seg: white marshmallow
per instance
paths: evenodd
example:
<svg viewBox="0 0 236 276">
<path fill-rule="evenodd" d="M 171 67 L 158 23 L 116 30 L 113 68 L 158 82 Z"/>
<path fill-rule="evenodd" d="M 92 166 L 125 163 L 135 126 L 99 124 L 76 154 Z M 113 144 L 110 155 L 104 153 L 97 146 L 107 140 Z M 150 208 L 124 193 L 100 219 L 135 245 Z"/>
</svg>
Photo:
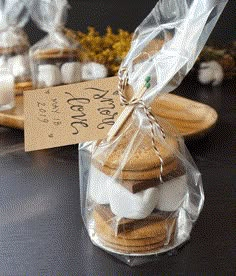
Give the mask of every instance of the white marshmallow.
<svg viewBox="0 0 236 276">
<path fill-rule="evenodd" d="M 39 65 L 38 68 L 38 86 L 41 87 L 49 87 L 53 86 L 60 85 L 62 81 L 61 74 L 59 67 L 55 65 L 47 64 L 45 65 Z"/>
<path fill-rule="evenodd" d="M 92 165 L 89 178 L 89 194 L 94 201 L 99 204 L 110 204 L 111 211 L 117 216 L 132 219 L 141 219 L 146 217 L 151 214 L 155 207 L 156 203 L 156 196 L 157 188 L 151 188 L 141 192 L 134 194 L 129 191 L 120 185 L 116 180 L 111 177 L 106 175 L 97 169 Z"/>
<path fill-rule="evenodd" d="M 215 61 L 212 61 L 208 62 L 204 62 L 200 64 L 200 68 L 198 74 L 198 78 L 201 83 L 204 84 L 212 83 L 213 86 L 217 86 L 218 85 L 223 81 L 224 75 L 223 69 L 221 65 L 217 62 Z"/>
<path fill-rule="evenodd" d="M 12 103 L 14 100 L 14 77 L 10 74 L 1 72 L 0 75 L 0 109 L 4 109 L 4 105 L 8 105 Z"/>
<path fill-rule="evenodd" d="M 2 33 L 1 32 L 0 47 L 2 48 L 15 47 L 13 46 L 19 45 L 19 36 L 14 33 L 11 32 L 13 31 L 6 31 Z"/>
<path fill-rule="evenodd" d="M 15 55 L 17 56 L 10 57 L 8 60 L 8 64 L 10 72 L 16 77 L 21 76 L 27 75 L 30 73 L 29 62 L 28 56 L 20 55 Z"/>
<path fill-rule="evenodd" d="M 65 84 L 76 83 L 81 81 L 81 64 L 78 62 L 67 62 L 69 63 L 64 63 L 61 68 L 62 80 L 63 83 Z"/>
<path fill-rule="evenodd" d="M 145 218 L 151 214 L 154 209 L 156 204 L 157 188 L 150 188 L 146 190 L 134 194 L 129 191 L 116 182 L 112 182 L 112 183 L 109 195 L 110 206 L 112 213 L 119 217 L 123 218 L 122 217 L 130 219 L 141 219 Z"/>
<path fill-rule="evenodd" d="M 187 191 L 187 177 L 188 176 L 184 175 L 183 176 L 175 178 L 171 180 L 157 186 L 158 191 L 157 194 L 156 201 L 157 203 L 156 208 L 162 211 L 174 211 L 178 209 L 183 202 L 185 196 Z"/>
<path fill-rule="evenodd" d="M 117 216 L 132 219 L 141 219 L 150 215 L 155 208 L 156 208 L 162 211 L 174 211 L 178 209 L 181 204 L 182 204 L 187 191 L 187 179 L 186 175 L 172 179 L 156 187 L 145 190 L 135 194 L 132 193 L 125 188 L 117 181 L 111 177 L 106 175 L 92 166 L 91 167 L 89 182 L 89 194 L 94 201 L 99 204 L 110 204 L 111 211 Z"/>
<path fill-rule="evenodd" d="M 94 201 L 99 204 L 109 204 L 109 186 L 108 184 L 111 178 L 107 176 L 103 173 L 101 172 L 93 166 L 91 166 L 91 168 L 89 176 L 89 194 Z"/>
<path fill-rule="evenodd" d="M 4 70 L 8 68 L 8 64 L 5 56 L 0 56 L 0 70 L 4 69 Z"/>
<path fill-rule="evenodd" d="M 100 78 L 104 78 L 107 77 L 108 73 L 108 72 L 107 68 L 103 65 L 98 63 L 93 62 L 89 62 L 82 65 L 82 79 L 85 80 L 91 80 Z"/>
</svg>

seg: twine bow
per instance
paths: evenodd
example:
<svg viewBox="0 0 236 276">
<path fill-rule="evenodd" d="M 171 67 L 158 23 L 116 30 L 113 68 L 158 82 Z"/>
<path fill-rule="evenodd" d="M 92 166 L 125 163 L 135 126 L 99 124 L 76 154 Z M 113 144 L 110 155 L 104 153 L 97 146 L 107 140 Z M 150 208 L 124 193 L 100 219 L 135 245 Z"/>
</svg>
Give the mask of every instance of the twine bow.
<svg viewBox="0 0 236 276">
<path fill-rule="evenodd" d="M 161 134 L 164 140 L 166 138 L 165 133 L 163 129 L 160 125 L 158 121 L 152 113 L 151 108 L 152 107 L 147 107 L 141 97 L 150 86 L 150 82 L 151 78 L 150 77 L 146 77 L 144 86 L 140 92 L 141 93 L 138 93 L 139 97 L 135 97 L 133 98 L 129 101 L 127 100 L 124 94 L 125 87 L 127 86 L 128 82 L 128 75 L 127 68 L 122 68 L 119 73 L 118 93 L 119 93 L 121 104 L 125 106 L 134 106 L 132 107 L 140 106 L 144 111 L 144 112 L 147 117 L 151 127 L 151 129 L 152 145 L 160 161 L 160 174 L 159 178 L 161 183 L 163 183 L 163 179 L 162 178 L 164 162 L 159 150 L 156 145 L 155 140 L 156 139 L 155 132 L 155 126 L 157 127 Z"/>
</svg>

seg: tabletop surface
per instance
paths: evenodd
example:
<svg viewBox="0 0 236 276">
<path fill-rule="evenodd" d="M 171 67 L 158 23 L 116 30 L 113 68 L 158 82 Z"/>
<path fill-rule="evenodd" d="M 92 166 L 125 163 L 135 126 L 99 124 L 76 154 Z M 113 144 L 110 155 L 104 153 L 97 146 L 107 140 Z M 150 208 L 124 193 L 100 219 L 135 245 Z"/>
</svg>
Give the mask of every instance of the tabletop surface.
<svg viewBox="0 0 236 276">
<path fill-rule="evenodd" d="M 221 87 L 202 86 L 195 81 L 188 77 L 181 85 L 176 93 L 191 99 L 208 104 L 215 108 L 219 115 L 218 123 L 213 130 L 204 137 L 186 141 L 187 146 L 202 174 L 205 194 L 205 204 L 202 212 L 191 234 L 191 240 L 172 256 L 164 255 L 159 257 L 156 261 L 132 268 L 92 245 L 83 224 L 80 212 L 80 204 L 77 145 L 26 153 L 24 151 L 23 131 L 4 127 L 0 127 L 0 275 L 156 275 L 160 273 L 179 273 L 183 274 L 192 273 L 227 272 L 233 275 L 236 269 L 235 175 L 236 151 L 235 145 L 236 137 L 236 114 L 235 110 L 236 96 L 236 85 L 235 80 L 224 82 Z"/>
</svg>

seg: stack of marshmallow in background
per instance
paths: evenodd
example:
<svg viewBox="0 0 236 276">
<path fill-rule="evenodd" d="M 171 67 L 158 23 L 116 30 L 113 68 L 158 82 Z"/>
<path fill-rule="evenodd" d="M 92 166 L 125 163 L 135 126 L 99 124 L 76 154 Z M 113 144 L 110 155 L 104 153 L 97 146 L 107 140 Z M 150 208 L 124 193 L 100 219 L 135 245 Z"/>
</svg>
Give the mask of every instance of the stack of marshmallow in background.
<svg viewBox="0 0 236 276">
<path fill-rule="evenodd" d="M 14 77 L 10 74 L 9 73 L 0 71 L 0 111 L 8 109 L 11 109 L 14 105 Z"/>
<path fill-rule="evenodd" d="M 30 66 L 30 59 L 32 65 L 32 60 L 29 56 L 29 45 L 28 38 L 22 29 L 28 20 L 30 12 L 33 20 L 38 24 L 39 28 L 49 33 L 45 38 L 37 43 L 30 49 L 34 50 L 43 50 L 41 51 L 56 49 L 74 49 L 79 46 L 65 37 L 62 32 L 56 31 L 58 26 L 62 26 L 65 22 L 64 16 L 69 5 L 66 0 L 59 1 L 55 0 L 41 1 L 43 0 L 31 0 L 27 2 L 27 6 L 20 0 L 8 0 L 4 1 L 0 0 L 0 111 L 14 107 L 14 91 L 17 83 L 31 82 L 31 75 L 38 80 L 34 84 L 34 88 L 38 88 L 54 86 L 64 84 L 68 84 L 100 78 L 106 77 L 108 73 L 107 69 L 104 65 L 93 62 L 87 62 L 83 63 L 79 60 L 71 59 L 60 61 L 55 63 L 47 62 Z"/>
<path fill-rule="evenodd" d="M 60 85 L 63 84 L 67 84 L 76 83 L 81 81 L 81 63 L 79 62 L 67 62 L 61 65 L 62 66 L 51 64 L 46 64 L 38 65 L 37 80 L 37 88 L 47 87 Z"/>
<path fill-rule="evenodd" d="M 1 52 L 0 53 L 0 70 L 8 69 L 9 72 L 16 78 L 24 79 L 25 77 L 29 78 L 30 73 L 29 58 L 28 54 L 29 46 L 29 41 L 27 36 L 25 32 L 20 29 L 16 29 L 10 28 L 6 31 L 1 33 L 0 48 Z"/>
<path fill-rule="evenodd" d="M 29 60 L 28 53 L 24 53 L 26 54 L 15 54 L 11 56 L 2 54 L 0 57 L 0 105 L 6 105 L 12 103 L 14 100 L 14 93 L 15 85 L 18 81 L 19 82 L 29 81 L 31 73 L 30 74 Z"/>
<path fill-rule="evenodd" d="M 108 72 L 106 66 L 93 62 L 87 62 L 82 65 L 79 44 L 66 37 L 62 30 L 62 26 L 65 24 L 68 7 L 68 3 L 67 0 L 63 0 L 59 1 L 55 0 L 44 1 L 32 0 L 30 2 L 29 8 L 32 19 L 40 29 L 48 33 L 44 38 L 31 47 L 30 52 L 30 58 L 32 71 L 33 83 L 35 88 L 40 88 L 72 83 L 106 77 Z"/>
<path fill-rule="evenodd" d="M 108 73 L 108 71 L 106 67 L 102 64 L 97 63 L 93 62 L 89 62 L 82 65 L 82 80 L 90 80 L 99 78 L 103 78 L 107 77 Z"/>
<path fill-rule="evenodd" d="M 30 72 L 28 56 L 29 43 L 26 35 L 22 29 L 28 20 L 29 14 L 23 1 L 17 0 L 7 0 L 3 1 L 1 0 L 0 3 L 0 110 L 11 109 L 14 105 L 14 87 L 17 82 L 23 82 L 30 79 Z"/>
<path fill-rule="evenodd" d="M 14 92 L 13 94 L 14 88 L 14 77 L 8 71 L 8 63 L 6 57 L 2 55 L 0 58 L 0 110 L 2 110 L 7 109 L 12 107 L 14 99 Z"/>
<path fill-rule="evenodd" d="M 30 70 L 28 53 L 24 54 L 19 54 L 9 58 L 8 61 L 8 66 L 9 70 L 14 77 L 20 79 L 18 80 L 22 80 L 22 78 L 27 79 L 25 78 L 29 79 L 30 74 Z"/>
<path fill-rule="evenodd" d="M 62 77 L 62 82 L 66 84 L 83 81 L 93 80 L 94 79 L 103 78 L 107 77 L 108 73 L 108 72 L 107 68 L 103 65 L 98 63 L 92 62 L 81 63 L 77 62 L 70 62 L 62 65 L 61 69 Z"/>
<path fill-rule="evenodd" d="M 61 84 L 65 84 L 78 83 L 76 82 L 91 80 L 99 78 L 103 78 L 107 77 L 108 72 L 106 67 L 101 64 L 93 62 L 88 62 L 83 64 L 79 62 L 66 62 L 60 66 L 51 64 L 47 64 L 39 65 L 38 68 L 37 79 L 38 77 L 37 86 L 39 88 L 45 87 L 56 86 Z"/>
</svg>

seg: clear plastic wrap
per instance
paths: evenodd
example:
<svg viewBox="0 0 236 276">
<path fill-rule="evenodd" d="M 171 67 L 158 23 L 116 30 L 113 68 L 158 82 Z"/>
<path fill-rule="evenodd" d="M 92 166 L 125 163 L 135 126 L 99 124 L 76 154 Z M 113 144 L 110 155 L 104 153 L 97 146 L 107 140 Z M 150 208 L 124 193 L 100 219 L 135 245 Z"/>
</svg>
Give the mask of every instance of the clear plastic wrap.
<svg viewBox="0 0 236 276">
<path fill-rule="evenodd" d="M 28 20 L 29 16 L 27 9 L 22 0 L 0 0 L 0 76 L 0 110 L 7 109 L 14 106 L 14 91 L 19 92 L 28 87 L 31 86 L 31 78 L 28 53 L 29 47 L 29 43 L 27 35 L 22 29 Z"/>
<path fill-rule="evenodd" d="M 204 202 L 204 196 L 201 175 L 186 148 L 183 140 L 168 122 L 152 113 L 149 107 L 157 96 L 174 90 L 181 82 L 193 65 L 222 11 L 228 1 L 190 0 L 165 0 L 159 2 L 148 16 L 135 31 L 130 51 L 120 67 L 119 75 L 120 79 L 118 90 L 126 110 L 117 120 L 107 138 L 101 141 L 83 143 L 79 145 L 79 161 L 82 216 L 92 242 L 132 266 L 154 259 L 157 255 L 174 249 L 180 246 L 189 239 L 192 228 L 200 213 Z M 120 119 L 127 112 L 132 112 L 122 126 Z M 127 84 L 131 87 L 133 94 L 128 93 Z M 116 128 L 118 133 L 113 132 Z"/>
<path fill-rule="evenodd" d="M 40 88 L 54 86 L 64 84 L 76 83 L 81 81 L 81 68 L 80 45 L 66 37 L 64 33 L 64 25 L 66 21 L 67 10 L 69 6 L 66 0 L 32 0 L 30 4 L 30 12 L 33 19 L 40 28 L 49 34 L 30 48 L 30 58 L 33 77 L 33 84 L 35 88 Z"/>
</svg>

